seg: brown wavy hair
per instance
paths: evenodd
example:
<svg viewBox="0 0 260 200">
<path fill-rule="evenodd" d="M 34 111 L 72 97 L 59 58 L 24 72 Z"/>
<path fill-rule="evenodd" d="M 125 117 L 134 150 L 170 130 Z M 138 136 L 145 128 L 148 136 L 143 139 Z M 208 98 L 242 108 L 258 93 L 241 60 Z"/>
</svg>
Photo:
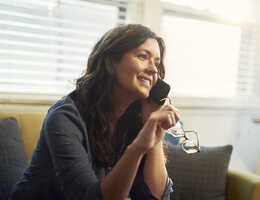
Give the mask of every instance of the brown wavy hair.
<svg viewBox="0 0 260 200">
<path fill-rule="evenodd" d="M 139 46 L 149 38 L 154 38 L 159 43 L 161 62 L 159 66 L 158 71 L 160 78 L 164 78 L 165 72 L 164 61 L 165 48 L 164 41 L 148 28 L 139 24 L 130 24 L 117 27 L 110 30 L 95 44 L 93 49 L 89 56 L 85 73 L 76 81 L 76 103 L 82 115 L 87 127 L 91 150 L 94 158 L 94 163 L 98 166 L 104 166 L 111 165 L 111 161 L 115 159 L 116 150 L 115 146 L 125 141 L 124 138 L 127 133 L 131 129 L 133 124 L 129 125 L 129 117 L 133 121 L 138 121 L 138 114 L 141 108 L 137 101 L 132 104 L 118 121 L 118 126 L 114 134 L 109 132 L 109 121 L 108 114 L 113 112 L 112 91 L 114 80 L 112 72 L 113 62 L 119 62 L 125 53 Z"/>
</svg>

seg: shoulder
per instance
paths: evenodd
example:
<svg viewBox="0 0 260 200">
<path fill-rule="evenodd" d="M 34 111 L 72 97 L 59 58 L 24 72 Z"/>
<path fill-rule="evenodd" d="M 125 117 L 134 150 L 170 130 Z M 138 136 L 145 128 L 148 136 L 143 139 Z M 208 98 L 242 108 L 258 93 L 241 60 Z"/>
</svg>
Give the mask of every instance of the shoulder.
<svg viewBox="0 0 260 200">
<path fill-rule="evenodd" d="M 79 112 L 76 105 L 71 96 L 72 96 L 71 93 L 66 96 L 63 97 L 54 104 L 52 105 L 48 111 L 47 116 L 52 115 L 57 113 L 61 113 L 66 114 L 78 116 Z"/>
<path fill-rule="evenodd" d="M 43 127 L 46 132 L 72 132 L 75 134 L 80 134 L 86 132 L 86 127 L 85 123 L 81 117 L 80 113 L 78 109 L 70 95 L 67 95 L 55 103 L 49 110 L 45 118 L 44 122 Z"/>
</svg>

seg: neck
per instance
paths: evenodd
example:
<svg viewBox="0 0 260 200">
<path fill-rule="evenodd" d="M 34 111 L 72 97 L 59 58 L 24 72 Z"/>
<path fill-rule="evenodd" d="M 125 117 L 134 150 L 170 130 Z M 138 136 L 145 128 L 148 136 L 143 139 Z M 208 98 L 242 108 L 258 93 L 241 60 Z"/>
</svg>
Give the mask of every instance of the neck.
<svg viewBox="0 0 260 200">
<path fill-rule="evenodd" d="M 134 97 L 130 97 L 127 93 L 123 91 L 119 88 L 114 88 L 112 95 L 112 97 L 114 108 L 113 113 L 111 113 L 113 117 L 112 121 L 113 121 L 117 122 L 118 120 L 124 113 L 130 104 L 134 102 L 135 100 L 135 98 Z"/>
</svg>

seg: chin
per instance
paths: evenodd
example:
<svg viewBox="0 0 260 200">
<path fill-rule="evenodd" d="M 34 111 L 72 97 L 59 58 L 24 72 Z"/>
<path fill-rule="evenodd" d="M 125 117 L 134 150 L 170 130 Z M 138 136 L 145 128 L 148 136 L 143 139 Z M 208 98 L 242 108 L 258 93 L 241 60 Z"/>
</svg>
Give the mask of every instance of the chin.
<svg viewBox="0 0 260 200">
<path fill-rule="evenodd" d="M 144 91 L 140 91 L 139 96 L 141 99 L 145 99 L 149 97 L 149 95 L 150 91 L 145 90 L 147 91 L 142 90 Z"/>
<path fill-rule="evenodd" d="M 149 97 L 150 91 L 151 89 L 147 87 L 145 87 L 141 85 L 142 86 L 138 86 L 133 90 L 131 91 L 134 92 L 136 97 L 138 98 L 136 99 L 145 99 Z"/>
</svg>

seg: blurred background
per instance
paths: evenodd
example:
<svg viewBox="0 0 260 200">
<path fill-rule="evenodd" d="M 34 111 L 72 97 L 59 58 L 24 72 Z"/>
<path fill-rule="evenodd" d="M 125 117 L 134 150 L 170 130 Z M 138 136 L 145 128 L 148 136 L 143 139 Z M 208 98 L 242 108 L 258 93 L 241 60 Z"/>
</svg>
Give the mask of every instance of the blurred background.
<svg viewBox="0 0 260 200">
<path fill-rule="evenodd" d="M 198 131 L 201 145 L 206 146 L 217 146 L 227 144 L 232 144 L 234 149 L 232 154 L 231 167 L 260 174 L 260 11 L 260 0 L 94 0 L 0 0 L 0 111 L 13 110 L 46 111 L 50 105 L 62 96 L 73 90 L 75 80 L 84 71 L 88 56 L 94 43 L 109 29 L 120 24 L 133 23 L 140 23 L 148 26 L 164 38 L 167 50 L 166 61 L 166 79 L 171 85 L 171 95 L 175 106 L 180 110 L 181 116 L 185 129 L 194 129 Z"/>
</svg>

